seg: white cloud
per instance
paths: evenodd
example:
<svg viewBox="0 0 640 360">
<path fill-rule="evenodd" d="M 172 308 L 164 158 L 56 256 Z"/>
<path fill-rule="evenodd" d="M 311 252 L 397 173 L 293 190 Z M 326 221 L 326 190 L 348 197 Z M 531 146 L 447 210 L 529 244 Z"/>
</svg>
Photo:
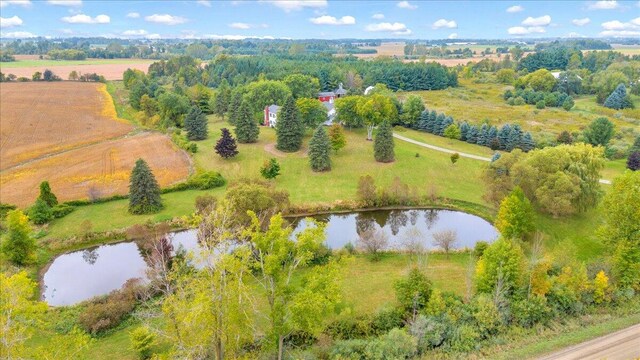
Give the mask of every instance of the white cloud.
<svg viewBox="0 0 640 360">
<path fill-rule="evenodd" d="M 451 33 L 448 37 L 448 39 L 456 39 L 458 38 L 458 34 L 456 33 Z"/>
<path fill-rule="evenodd" d="M 16 16 L 12 16 L 14 17 L 8 18 L 0 17 L 0 28 L 6 28 L 23 25 L 23 21 L 20 17 Z"/>
<path fill-rule="evenodd" d="M 448 28 L 452 29 L 453 28 L 457 28 L 457 23 L 453 20 L 440 19 L 438 20 L 432 24 L 432 28 L 435 29 Z"/>
<path fill-rule="evenodd" d="M 78 15 L 68 16 L 60 19 L 64 22 L 74 24 L 106 24 L 110 23 L 110 17 L 106 15 L 102 14 L 97 16 L 93 18 L 90 16 L 83 14 L 76 14 Z"/>
<path fill-rule="evenodd" d="M 147 39 L 161 39 L 161 35 L 156 33 L 152 34 L 150 34 L 144 37 Z"/>
<path fill-rule="evenodd" d="M 338 19 L 338 18 L 332 16 L 324 15 L 318 17 L 309 19 L 313 24 L 320 25 L 353 25 L 356 23 L 356 19 L 352 16 L 344 16 Z"/>
<path fill-rule="evenodd" d="M 377 13 L 372 16 L 373 19 L 377 19 L 380 20 L 385 18 L 385 15 L 381 13 Z"/>
<path fill-rule="evenodd" d="M 51 5 L 64 6 L 82 6 L 82 0 L 47 0 L 47 3 Z"/>
<path fill-rule="evenodd" d="M 573 19 L 572 22 L 574 25 L 579 26 L 583 26 L 588 24 L 592 21 L 588 18 L 584 18 L 582 19 Z"/>
<path fill-rule="evenodd" d="M 365 30 L 371 32 L 390 32 L 397 35 L 409 35 L 412 33 L 410 29 L 408 29 L 404 23 L 393 23 L 383 22 L 385 23 L 370 24 L 366 26 Z"/>
<path fill-rule="evenodd" d="M 535 18 L 531 17 L 527 17 L 522 23 L 522 25 L 529 26 L 529 27 L 548 26 L 551 22 L 551 18 L 549 15 L 545 15 L 540 17 Z"/>
<path fill-rule="evenodd" d="M 149 33 L 145 30 L 141 29 L 137 30 L 127 30 L 122 33 L 123 36 L 143 36 L 148 34 Z"/>
<path fill-rule="evenodd" d="M 197 3 L 199 5 L 207 7 L 211 7 L 212 5 L 211 6 L 211 1 L 209 0 L 198 0 Z"/>
<path fill-rule="evenodd" d="M 600 36 L 607 37 L 636 37 L 640 36 L 640 31 L 630 30 L 608 30 L 600 32 Z"/>
<path fill-rule="evenodd" d="M 30 7 L 31 5 L 31 1 L 29 0 L 0 0 L 0 8 L 3 8 L 10 5 L 22 6 L 23 7 Z"/>
<path fill-rule="evenodd" d="M 510 7 L 505 10 L 509 13 L 515 13 L 524 11 L 524 8 L 522 6 L 518 5 L 515 5 Z"/>
<path fill-rule="evenodd" d="M 605 1 L 597 1 L 589 4 L 588 7 L 589 10 L 606 10 L 617 9 L 619 6 L 618 2 L 614 0 L 609 0 Z"/>
<path fill-rule="evenodd" d="M 401 1 L 397 3 L 397 7 L 405 9 L 413 10 L 417 8 L 419 6 L 411 4 L 407 1 Z"/>
<path fill-rule="evenodd" d="M 234 23 L 229 24 L 229 27 L 237 29 L 250 29 L 252 25 L 245 23 L 236 22 Z"/>
<path fill-rule="evenodd" d="M 268 3 L 273 5 L 287 12 L 296 11 L 301 10 L 305 8 L 325 8 L 328 4 L 327 0 L 263 0 L 262 2 Z"/>
<path fill-rule="evenodd" d="M 576 32 L 570 32 L 564 37 L 571 38 L 581 38 L 585 37 L 585 36 Z"/>
<path fill-rule="evenodd" d="M 509 35 L 515 35 L 519 36 L 524 35 L 528 35 L 534 33 L 545 33 L 545 28 L 540 26 L 525 27 L 519 26 L 515 26 L 517 27 L 510 27 L 507 31 Z"/>
<path fill-rule="evenodd" d="M 145 21 L 167 25 L 176 25 L 186 23 L 187 19 L 183 17 L 170 15 L 171 14 L 155 14 L 145 17 Z"/>
<path fill-rule="evenodd" d="M 139 18 L 140 16 L 141 15 L 137 12 L 131 12 L 126 15 L 127 18 Z"/>
<path fill-rule="evenodd" d="M 630 22 L 635 25 L 638 26 L 640 26 L 640 17 L 634 19 L 633 18 Z"/>
<path fill-rule="evenodd" d="M 631 20 L 631 22 L 625 23 L 615 20 L 602 23 L 601 25 L 604 30 L 628 30 L 637 28 L 639 26 L 635 24 L 640 22 L 640 18 L 636 18 L 638 19 Z"/>
<path fill-rule="evenodd" d="M 0 35 L 4 38 L 31 38 L 36 37 L 38 36 L 29 32 L 22 31 L 18 31 L 16 32 L 4 32 Z"/>
</svg>

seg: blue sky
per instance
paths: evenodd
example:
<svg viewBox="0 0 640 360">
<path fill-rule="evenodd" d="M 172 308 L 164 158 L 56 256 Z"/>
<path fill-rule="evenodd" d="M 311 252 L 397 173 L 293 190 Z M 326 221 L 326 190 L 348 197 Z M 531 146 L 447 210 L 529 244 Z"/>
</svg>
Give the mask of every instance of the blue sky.
<svg viewBox="0 0 640 360">
<path fill-rule="evenodd" d="M 2 38 L 41 36 L 56 37 L 85 36 L 100 36 L 130 38 L 237 38 L 254 37 L 303 39 L 308 38 L 333 39 L 337 38 L 478 39 L 557 37 L 640 37 L 640 1 L 400 1 L 344 1 L 340 0 L 284 1 L 195 1 L 19 0 L 0 0 L 1 26 Z"/>
</svg>

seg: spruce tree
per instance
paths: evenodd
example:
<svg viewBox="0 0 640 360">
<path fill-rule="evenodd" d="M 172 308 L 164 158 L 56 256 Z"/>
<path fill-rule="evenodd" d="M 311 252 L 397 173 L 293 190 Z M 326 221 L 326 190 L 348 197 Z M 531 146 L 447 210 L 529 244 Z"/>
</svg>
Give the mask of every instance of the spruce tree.
<svg viewBox="0 0 640 360">
<path fill-rule="evenodd" d="M 388 121 L 383 121 L 379 128 L 375 136 L 374 143 L 374 156 L 377 161 L 386 163 L 395 161 L 394 142 L 392 132 L 392 127 Z"/>
<path fill-rule="evenodd" d="M 488 146 L 489 144 L 489 126 L 485 123 L 486 124 L 482 124 L 478 136 L 477 145 Z"/>
<path fill-rule="evenodd" d="M 146 162 L 142 159 L 138 159 L 131 173 L 129 191 L 129 212 L 133 214 L 147 214 L 156 212 L 162 209 L 163 207 L 160 195 L 160 188 L 151 170 Z"/>
<path fill-rule="evenodd" d="M 473 125 L 471 125 L 468 130 L 467 133 L 467 137 L 466 142 L 470 143 L 471 144 L 476 144 L 478 140 L 478 130 L 477 126 Z"/>
<path fill-rule="evenodd" d="M 523 151 L 527 152 L 533 150 L 535 147 L 535 141 L 534 141 L 530 132 L 526 132 L 522 138 L 521 142 L 519 146 Z"/>
<path fill-rule="evenodd" d="M 243 95 L 240 91 L 236 91 L 232 93 L 230 103 L 228 109 L 229 116 L 228 117 L 228 122 L 233 125 L 237 125 L 236 122 L 237 122 L 243 101 Z"/>
<path fill-rule="evenodd" d="M 196 106 L 192 106 L 189 112 L 186 116 L 184 122 L 185 129 L 187 132 L 187 138 L 192 141 L 197 140 L 203 140 L 207 138 L 208 134 L 208 128 L 207 119 L 205 115 L 200 108 Z"/>
<path fill-rule="evenodd" d="M 57 198 L 53 193 L 51 190 L 50 185 L 48 181 L 43 181 L 40 185 L 40 193 L 38 199 L 40 199 L 44 201 L 49 207 L 53 207 L 58 204 L 58 202 Z"/>
<path fill-rule="evenodd" d="M 222 134 L 215 146 L 215 152 L 223 158 L 227 159 L 235 156 L 238 154 L 237 145 L 235 140 L 232 136 L 230 132 L 226 127 L 221 129 Z"/>
<path fill-rule="evenodd" d="M 521 127 L 519 125 L 515 124 L 511 129 L 507 142 L 507 150 L 510 151 L 520 146 L 522 142 L 522 138 L 523 134 Z"/>
<path fill-rule="evenodd" d="M 256 123 L 252 118 L 250 110 L 249 105 L 246 101 L 243 101 L 236 113 L 235 128 L 235 132 L 238 143 L 255 143 L 258 139 L 259 133 L 259 129 Z"/>
<path fill-rule="evenodd" d="M 429 114 L 429 119 L 428 119 L 426 131 L 430 133 L 434 133 L 435 131 L 437 119 L 437 114 L 435 110 L 432 110 Z"/>
<path fill-rule="evenodd" d="M 323 125 L 319 125 L 315 131 L 309 145 L 309 159 L 312 170 L 317 172 L 331 170 L 330 151 L 330 142 Z"/>
<path fill-rule="evenodd" d="M 507 147 L 508 142 L 511 130 L 511 126 L 509 124 L 505 124 L 499 131 L 497 137 L 499 141 L 499 145 L 501 150 L 505 150 Z"/>
<path fill-rule="evenodd" d="M 617 110 L 622 109 L 626 106 L 625 100 L 627 96 L 626 88 L 624 84 L 619 84 L 613 92 L 607 98 L 604 103 L 604 107 L 615 109 Z"/>
<path fill-rule="evenodd" d="M 281 151 L 288 152 L 293 152 L 297 151 L 301 148 L 303 135 L 304 135 L 304 127 L 299 117 L 298 110 L 293 97 L 289 96 L 285 102 L 284 106 L 279 110 L 276 126 L 276 135 L 277 137 L 276 148 Z"/>
<path fill-rule="evenodd" d="M 213 108 L 213 113 L 223 118 L 224 120 L 224 116 L 229 110 L 231 99 L 231 90 L 228 83 L 226 79 L 223 80 L 218 87 Z"/>
<path fill-rule="evenodd" d="M 460 140 L 465 141 L 466 141 L 468 132 L 469 130 L 469 124 L 466 122 L 465 122 L 460 125 L 460 131 L 461 135 Z"/>
<path fill-rule="evenodd" d="M 637 136 L 629 152 L 631 153 L 636 151 L 640 152 L 640 135 L 638 136 Z"/>
<path fill-rule="evenodd" d="M 420 131 L 427 131 L 429 118 L 429 112 L 426 108 L 424 111 L 422 111 L 419 119 L 417 125 L 417 129 Z"/>
<path fill-rule="evenodd" d="M 444 131 L 444 125 L 446 120 L 445 115 L 441 113 L 437 115 L 434 127 L 434 131 L 433 133 L 437 135 L 442 136 Z"/>
</svg>

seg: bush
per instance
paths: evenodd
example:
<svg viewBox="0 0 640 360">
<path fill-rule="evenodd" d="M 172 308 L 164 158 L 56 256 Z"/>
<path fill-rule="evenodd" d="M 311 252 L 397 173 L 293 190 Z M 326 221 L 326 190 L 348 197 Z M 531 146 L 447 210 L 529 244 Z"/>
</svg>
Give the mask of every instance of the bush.
<svg viewBox="0 0 640 360">
<path fill-rule="evenodd" d="M 114 291 L 105 297 L 95 300 L 86 306 L 85 310 L 79 315 L 78 321 L 81 327 L 86 331 L 94 335 L 116 326 L 134 309 L 138 298 L 142 289 L 139 279 L 131 279 L 126 282 L 122 289 Z"/>
<path fill-rule="evenodd" d="M 453 331 L 450 343 L 450 346 L 452 350 L 460 352 L 469 352 L 478 348 L 479 346 L 480 335 L 476 329 L 473 326 L 464 324 L 459 326 Z"/>
<path fill-rule="evenodd" d="M 325 328 L 324 333 L 334 339 L 339 340 L 353 339 L 362 338 L 370 336 L 372 331 L 371 326 L 371 319 L 367 316 L 360 316 L 358 317 L 346 317 L 335 320 L 332 322 Z"/>
<path fill-rule="evenodd" d="M 518 106 L 525 105 L 526 103 L 524 99 L 521 97 L 519 96 L 514 99 L 513 104 L 514 105 Z"/>
<path fill-rule="evenodd" d="M 38 198 L 33 206 L 29 210 L 29 216 L 33 223 L 39 225 L 44 224 L 48 222 L 53 219 L 53 213 L 51 207 L 42 199 Z"/>
<path fill-rule="evenodd" d="M 541 100 L 536 103 L 536 108 L 539 109 L 544 109 L 546 106 L 546 104 L 544 100 Z"/>
<path fill-rule="evenodd" d="M 545 323 L 552 318 L 552 314 L 547 304 L 547 300 L 541 296 L 534 296 L 528 299 L 525 299 L 512 303 L 511 312 L 515 323 L 522 327 L 529 328 L 539 323 Z"/>
<path fill-rule="evenodd" d="M 479 259 L 484 253 L 485 250 L 489 247 L 489 243 L 485 241 L 479 241 L 475 244 L 474 248 L 473 253 L 475 257 Z"/>
<path fill-rule="evenodd" d="M 4 219 L 7 216 L 8 212 L 14 210 L 18 208 L 14 205 L 2 203 L 0 203 L 0 219 Z"/>
<path fill-rule="evenodd" d="M 216 209 L 217 198 L 209 194 L 197 196 L 195 200 L 195 206 L 197 214 L 207 214 Z"/>
<path fill-rule="evenodd" d="M 368 340 L 350 340 L 337 342 L 331 353 L 331 358 L 346 359 L 361 359 L 376 360 L 399 359 L 405 359 L 413 357 L 417 351 L 417 340 L 403 330 L 399 329 L 393 329 L 387 334 L 376 339 Z"/>
<path fill-rule="evenodd" d="M 224 186 L 226 182 L 220 173 L 213 171 L 207 171 L 209 172 L 204 172 L 197 175 L 188 182 L 195 188 L 201 190 L 207 190 L 219 187 Z"/>
<path fill-rule="evenodd" d="M 140 359 L 149 359 L 152 354 L 152 349 L 156 342 L 154 334 L 146 327 L 141 326 L 133 330 L 130 334 L 130 339 L 132 348 L 138 355 Z"/>
<path fill-rule="evenodd" d="M 53 207 L 52 210 L 52 214 L 54 218 L 61 218 L 69 214 L 75 210 L 75 207 L 66 203 L 62 204 L 59 204 Z"/>
<path fill-rule="evenodd" d="M 432 285 L 428 278 L 417 268 L 413 268 L 405 278 L 398 280 L 395 284 L 396 298 L 405 312 L 413 315 L 414 316 L 427 305 L 432 292 Z"/>
<path fill-rule="evenodd" d="M 371 320 L 371 330 L 374 335 L 380 335 L 385 334 L 391 330 L 395 328 L 401 328 L 404 324 L 404 313 L 402 309 L 398 308 L 390 308 L 388 309 L 384 309 L 376 313 Z"/>
</svg>

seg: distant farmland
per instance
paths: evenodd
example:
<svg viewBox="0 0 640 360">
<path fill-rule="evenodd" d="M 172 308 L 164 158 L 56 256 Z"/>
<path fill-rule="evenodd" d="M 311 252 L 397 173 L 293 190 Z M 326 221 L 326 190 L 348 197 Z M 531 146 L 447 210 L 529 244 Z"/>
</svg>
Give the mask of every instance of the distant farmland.
<svg viewBox="0 0 640 360">
<path fill-rule="evenodd" d="M 6 75 L 13 74 L 19 77 L 26 77 L 30 79 L 35 71 L 43 72 L 48 68 L 64 80 L 68 79 L 69 72 L 76 71 L 82 73 L 96 73 L 103 76 L 108 80 L 121 80 L 124 72 L 129 68 L 136 69 L 147 72 L 150 64 L 152 64 L 154 60 L 138 59 L 91 59 L 74 61 L 56 60 L 40 60 L 36 58 L 23 56 L 16 56 L 17 61 L 13 62 L 4 62 L 0 63 L 0 71 Z"/>
<path fill-rule="evenodd" d="M 135 128 L 123 119 L 118 119 L 112 101 L 103 84 L 69 82 L 3 83 L 0 87 L 0 118 L 0 202 L 25 206 L 31 204 L 37 196 L 39 182 L 49 180 L 54 191 L 62 201 L 87 198 L 90 192 L 101 197 L 116 194 L 127 194 L 129 173 L 136 159 L 145 158 L 155 173 L 161 186 L 166 186 L 186 178 L 189 173 L 190 160 L 184 152 L 175 148 L 167 136 L 156 133 L 130 134 Z"/>
</svg>

